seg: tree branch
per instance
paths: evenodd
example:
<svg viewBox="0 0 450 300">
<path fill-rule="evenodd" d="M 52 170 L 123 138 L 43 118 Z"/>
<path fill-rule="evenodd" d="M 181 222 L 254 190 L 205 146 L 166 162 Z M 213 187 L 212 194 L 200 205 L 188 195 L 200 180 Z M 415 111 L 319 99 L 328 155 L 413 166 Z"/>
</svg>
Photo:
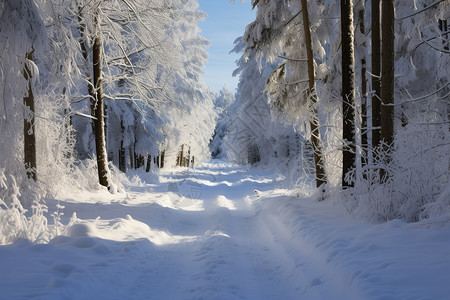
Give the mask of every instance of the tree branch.
<svg viewBox="0 0 450 300">
<path fill-rule="evenodd" d="M 425 11 L 437 5 L 442 2 L 446 1 L 448 0 L 439 0 L 429 6 L 417 11 L 417 12 L 414 13 L 403 17 L 397 18 L 395 19 L 398 20 L 402 20 L 407 18 L 412 17 Z"/>
<path fill-rule="evenodd" d="M 443 90 L 448 86 L 450 85 L 450 81 L 442 87 L 435 91 L 429 94 L 422 96 L 418 98 L 412 99 L 404 100 L 399 103 L 395 104 L 383 104 L 381 105 L 390 106 L 397 106 L 402 105 L 406 103 L 415 102 L 423 100 L 429 97 L 438 93 Z"/>
</svg>

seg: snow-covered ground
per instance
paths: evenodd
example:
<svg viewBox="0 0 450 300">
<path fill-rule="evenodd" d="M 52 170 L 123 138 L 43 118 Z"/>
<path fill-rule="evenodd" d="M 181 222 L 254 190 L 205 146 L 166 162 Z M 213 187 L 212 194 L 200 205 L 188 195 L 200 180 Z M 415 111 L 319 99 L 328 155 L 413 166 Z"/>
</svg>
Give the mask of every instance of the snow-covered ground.
<svg viewBox="0 0 450 300">
<path fill-rule="evenodd" d="M 434 226 L 424 223 L 407 224 L 397 220 L 381 224 L 371 224 L 352 218 L 343 207 L 327 202 L 317 202 L 311 197 L 296 197 L 299 193 L 279 188 L 275 175 L 267 171 L 250 170 L 220 162 L 210 162 L 195 170 L 180 169 L 162 172 L 159 184 L 149 184 L 136 179 L 126 187 L 127 192 L 112 195 L 105 191 L 65 195 L 59 199 L 63 209 L 61 235 L 46 244 L 34 244 L 24 241 L 0 247 L 0 299 L 265 299 L 450 299 L 450 227 Z M 54 211 L 58 201 L 47 201 L 50 211 Z"/>
</svg>

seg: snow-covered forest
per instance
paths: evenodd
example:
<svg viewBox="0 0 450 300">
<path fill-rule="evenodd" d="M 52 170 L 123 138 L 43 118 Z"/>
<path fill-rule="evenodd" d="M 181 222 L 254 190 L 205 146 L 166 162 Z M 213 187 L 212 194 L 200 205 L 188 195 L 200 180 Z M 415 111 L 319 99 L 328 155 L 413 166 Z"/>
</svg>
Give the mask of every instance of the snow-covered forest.
<svg viewBox="0 0 450 300">
<path fill-rule="evenodd" d="M 238 87 L 215 92 L 202 81 L 211 42 L 202 36 L 199 24 L 208 17 L 196 0 L 0 0 L 0 299 L 447 299 L 450 289 L 446 282 L 450 265 L 450 101 L 450 0 L 250 0 L 256 17 L 237 37 L 230 50 L 241 55 L 233 75 L 239 77 Z"/>
<path fill-rule="evenodd" d="M 197 9 L 197 1 L 64 1 L 21 1 L 1 1 L 1 116 L 1 197 L 4 208 L 19 209 L 35 205 L 43 210 L 40 200 L 70 189 L 81 190 L 94 190 L 100 184 L 114 193 L 121 189 L 118 173 L 141 168 L 156 175 L 155 169 L 165 165 L 174 166 L 180 153 L 180 166 L 209 158 L 208 144 L 213 133 L 216 116 L 213 103 L 215 94 L 203 84 L 200 76 L 207 57 L 206 47 L 210 43 L 200 35 L 197 23 L 207 16 Z"/>
<path fill-rule="evenodd" d="M 252 1 L 256 11 L 256 20 L 248 25 L 242 38 L 236 40 L 235 51 L 243 53 L 236 72 L 240 75 L 237 100 L 231 107 L 230 127 L 224 139 L 227 158 L 240 163 L 261 163 L 282 168 L 282 172 L 297 186 L 320 187 L 322 199 L 344 199 L 349 212 L 376 222 L 400 218 L 408 222 L 417 221 L 448 212 L 450 152 L 449 144 L 450 82 L 449 28 L 447 23 L 450 13 L 448 1 L 355 1 L 280 1 Z"/>
</svg>

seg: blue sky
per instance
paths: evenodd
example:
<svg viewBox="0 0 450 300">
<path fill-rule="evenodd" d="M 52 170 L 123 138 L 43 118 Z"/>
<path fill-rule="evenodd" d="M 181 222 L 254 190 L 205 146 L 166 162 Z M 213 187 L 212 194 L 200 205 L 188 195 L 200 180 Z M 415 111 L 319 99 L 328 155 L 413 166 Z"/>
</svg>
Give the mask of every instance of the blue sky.
<svg viewBox="0 0 450 300">
<path fill-rule="evenodd" d="M 225 83 L 230 90 L 234 91 L 237 86 L 238 81 L 238 77 L 232 77 L 232 73 L 236 68 L 235 61 L 241 56 L 237 54 L 229 54 L 230 50 L 234 47 L 233 43 L 236 38 L 243 35 L 246 26 L 254 20 L 255 13 L 251 9 L 251 0 L 247 0 L 243 3 L 238 0 L 234 3 L 229 0 L 199 0 L 200 5 L 199 9 L 208 14 L 208 18 L 199 24 L 202 31 L 202 35 L 214 44 L 208 48 L 209 56 L 208 62 L 205 67 L 205 73 L 203 77 L 205 84 L 216 91 L 220 91 Z"/>
</svg>

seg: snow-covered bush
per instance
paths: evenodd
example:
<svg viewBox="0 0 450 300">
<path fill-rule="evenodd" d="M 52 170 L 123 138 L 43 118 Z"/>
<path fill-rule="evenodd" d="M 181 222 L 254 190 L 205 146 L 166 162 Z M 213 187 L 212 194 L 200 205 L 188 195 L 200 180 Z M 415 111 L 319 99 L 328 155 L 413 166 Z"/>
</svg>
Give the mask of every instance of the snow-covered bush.
<svg viewBox="0 0 450 300">
<path fill-rule="evenodd" d="M 26 239 L 35 242 L 45 242 L 49 240 L 49 232 L 47 224 L 47 219 L 44 215 L 47 211 L 47 207 L 39 201 L 42 195 L 35 195 L 39 189 L 30 178 L 29 183 L 36 190 L 27 190 L 21 193 L 20 188 L 12 175 L 6 175 L 4 169 L 0 169 L 0 245 L 12 243 L 19 239 Z M 28 210 L 24 208 L 19 199 L 21 197 L 38 199 L 33 201 L 31 207 L 31 211 L 27 215 Z"/>
<path fill-rule="evenodd" d="M 392 160 L 387 163 L 384 150 L 375 151 L 375 160 L 373 165 L 364 169 L 364 176 L 357 178 L 358 174 L 354 171 L 355 188 L 342 193 L 352 196 L 343 197 L 346 206 L 354 213 L 374 221 L 382 221 L 400 218 L 406 221 L 411 222 L 448 213 L 447 206 L 449 202 L 447 188 L 450 178 L 449 172 L 450 168 L 450 132 L 448 126 L 448 118 L 438 111 L 443 109 L 441 101 L 430 101 L 425 105 L 430 109 L 409 119 L 409 124 L 399 128 L 395 137 L 394 148 L 389 150 Z M 380 182 L 379 175 L 379 169 L 384 169 L 389 179 L 385 182 Z"/>
</svg>

